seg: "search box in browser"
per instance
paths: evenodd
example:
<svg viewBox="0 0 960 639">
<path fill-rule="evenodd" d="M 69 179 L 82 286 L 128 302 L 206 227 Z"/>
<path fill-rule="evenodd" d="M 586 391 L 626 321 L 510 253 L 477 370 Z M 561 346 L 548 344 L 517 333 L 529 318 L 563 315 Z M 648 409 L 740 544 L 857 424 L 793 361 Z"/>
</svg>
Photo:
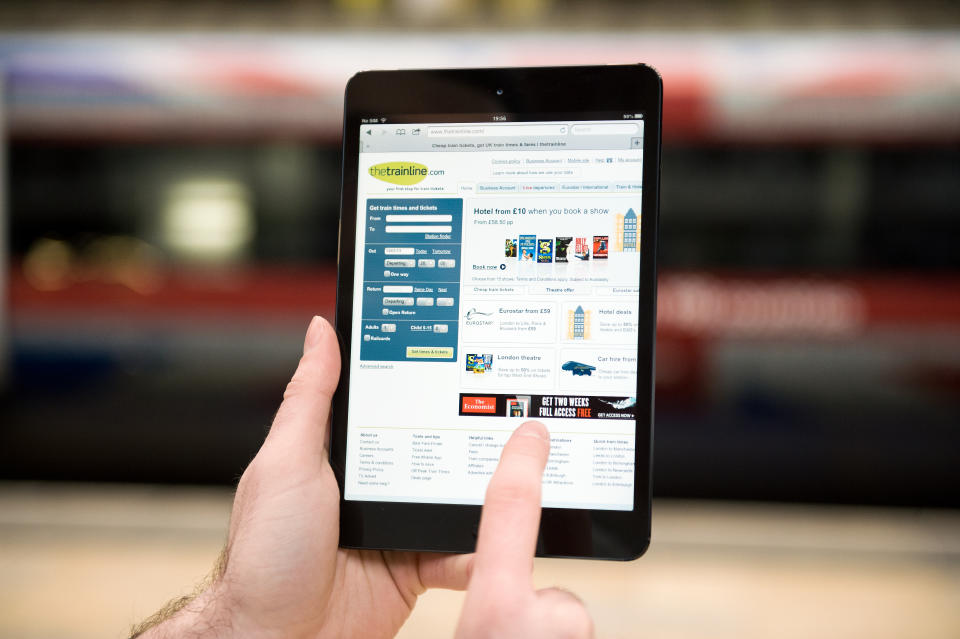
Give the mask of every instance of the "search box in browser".
<svg viewBox="0 0 960 639">
<path fill-rule="evenodd" d="M 638 125 L 634 122 L 624 122 L 620 123 L 577 124 L 572 126 L 571 131 L 573 135 L 625 135 L 638 133 L 639 129 Z"/>
</svg>

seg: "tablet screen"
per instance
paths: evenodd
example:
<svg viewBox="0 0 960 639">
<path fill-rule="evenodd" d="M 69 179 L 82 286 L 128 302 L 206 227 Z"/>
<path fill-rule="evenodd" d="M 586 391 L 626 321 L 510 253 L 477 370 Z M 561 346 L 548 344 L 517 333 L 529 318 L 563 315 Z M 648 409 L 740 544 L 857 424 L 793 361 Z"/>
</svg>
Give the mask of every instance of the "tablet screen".
<svg viewBox="0 0 960 639">
<path fill-rule="evenodd" d="M 534 118 L 498 114 L 370 117 L 360 120 L 355 275 L 344 495 L 347 500 L 480 504 L 506 438 L 525 419 L 540 419 L 551 432 L 551 452 L 542 487 L 544 507 L 626 510 L 633 509 L 642 172 L 644 123 L 641 114 L 615 113 L 582 115 L 549 114 Z"/>
</svg>

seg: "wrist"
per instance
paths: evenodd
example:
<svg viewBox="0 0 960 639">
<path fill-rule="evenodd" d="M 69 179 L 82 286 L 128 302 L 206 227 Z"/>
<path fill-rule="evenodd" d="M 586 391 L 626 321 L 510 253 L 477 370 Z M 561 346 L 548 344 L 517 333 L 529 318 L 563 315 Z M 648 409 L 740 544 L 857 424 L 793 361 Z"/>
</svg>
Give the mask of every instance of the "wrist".
<svg viewBox="0 0 960 639">
<path fill-rule="evenodd" d="M 219 582 L 211 585 L 191 599 L 174 600 L 137 629 L 132 636 L 138 639 L 171 639 L 175 637 L 187 639 L 222 639 L 234 636 L 250 636 L 243 633 L 238 634 L 227 598 Z"/>
</svg>

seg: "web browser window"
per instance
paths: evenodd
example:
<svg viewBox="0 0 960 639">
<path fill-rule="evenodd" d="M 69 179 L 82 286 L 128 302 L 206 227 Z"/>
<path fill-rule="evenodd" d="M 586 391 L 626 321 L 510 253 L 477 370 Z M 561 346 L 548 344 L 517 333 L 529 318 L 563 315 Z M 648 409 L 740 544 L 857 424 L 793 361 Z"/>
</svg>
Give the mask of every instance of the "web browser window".
<svg viewBox="0 0 960 639">
<path fill-rule="evenodd" d="M 540 419 L 551 432 L 551 452 L 543 483 L 544 507 L 632 510 L 633 494 L 641 216 L 643 119 L 634 119 L 550 120 L 531 122 L 414 122 L 374 120 L 360 126 L 360 142 L 355 277 L 345 494 L 347 500 L 480 504 L 507 437 L 524 420 Z"/>
</svg>

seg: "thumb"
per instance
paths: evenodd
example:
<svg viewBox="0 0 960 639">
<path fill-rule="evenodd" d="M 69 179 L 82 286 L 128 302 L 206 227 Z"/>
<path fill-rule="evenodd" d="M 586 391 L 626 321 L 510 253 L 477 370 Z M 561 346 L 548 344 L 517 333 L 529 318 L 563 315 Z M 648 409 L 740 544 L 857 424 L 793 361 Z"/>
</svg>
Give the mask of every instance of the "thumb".
<svg viewBox="0 0 960 639">
<path fill-rule="evenodd" d="M 285 453 L 298 456 L 304 454 L 320 460 L 326 444 L 332 397 L 337 387 L 340 373 L 340 355 L 339 344 L 332 326 L 323 317 L 315 316 L 310 323 L 304 342 L 304 351 L 296 371 L 285 389 L 283 401 L 275 417 L 265 444 L 285 449 Z"/>
</svg>

